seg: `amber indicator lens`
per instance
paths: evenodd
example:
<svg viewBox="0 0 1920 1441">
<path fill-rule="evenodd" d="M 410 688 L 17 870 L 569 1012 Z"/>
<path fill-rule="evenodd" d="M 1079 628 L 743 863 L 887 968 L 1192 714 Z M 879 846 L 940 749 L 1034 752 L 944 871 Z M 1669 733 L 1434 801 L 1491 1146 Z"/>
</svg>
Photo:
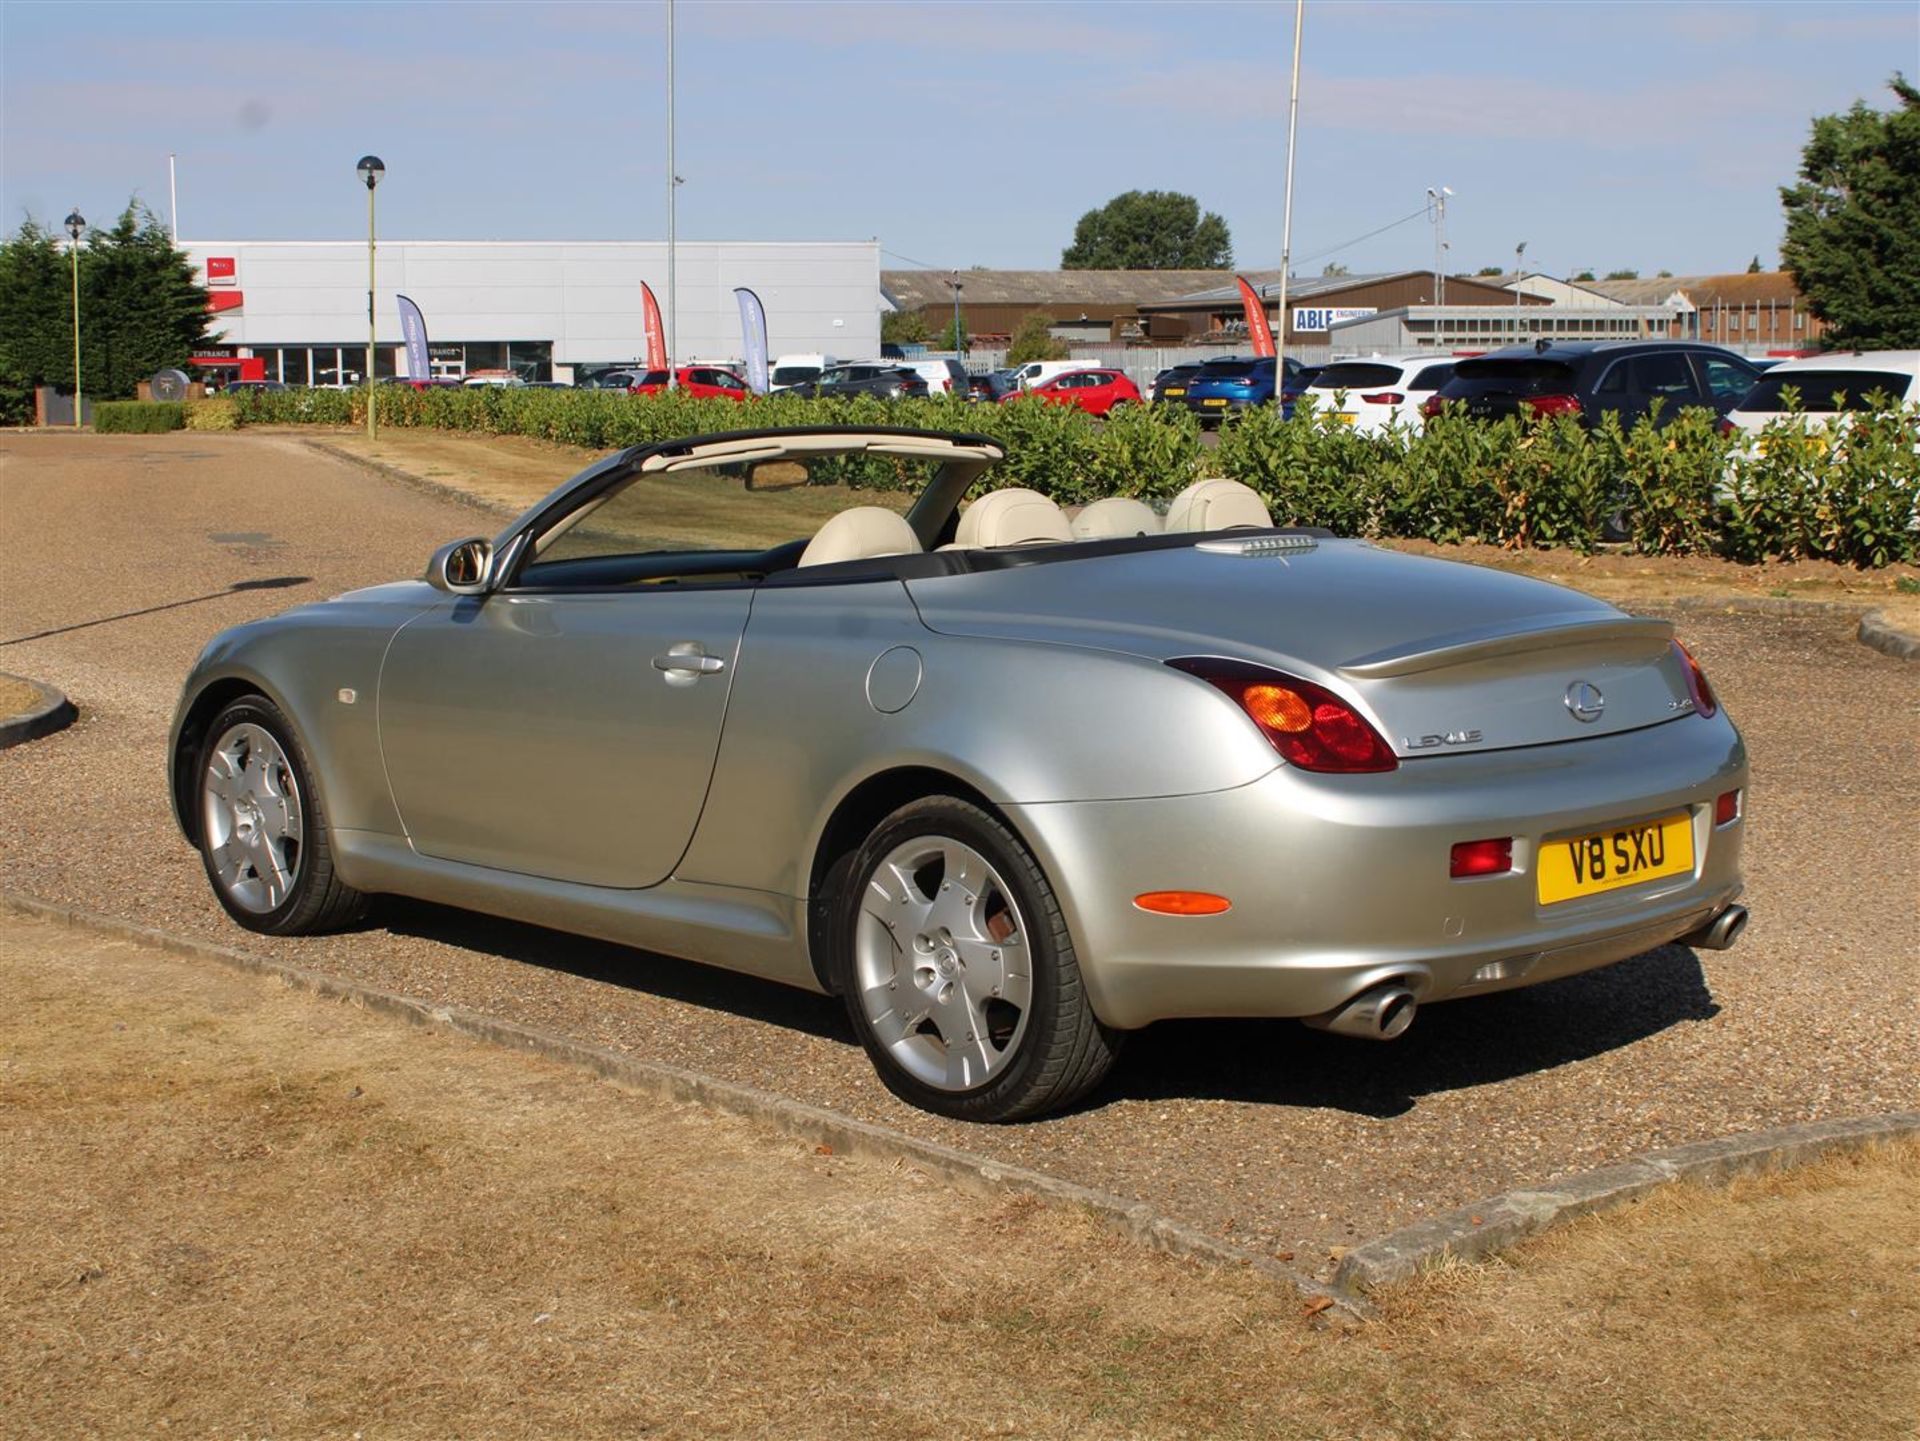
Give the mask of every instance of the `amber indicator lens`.
<svg viewBox="0 0 1920 1441">
<path fill-rule="evenodd" d="M 1313 710 L 1298 693 L 1285 687 L 1271 684 L 1252 684 L 1242 692 L 1242 703 L 1255 722 L 1266 729 L 1287 733 L 1305 732 L 1313 723 Z"/>
</svg>

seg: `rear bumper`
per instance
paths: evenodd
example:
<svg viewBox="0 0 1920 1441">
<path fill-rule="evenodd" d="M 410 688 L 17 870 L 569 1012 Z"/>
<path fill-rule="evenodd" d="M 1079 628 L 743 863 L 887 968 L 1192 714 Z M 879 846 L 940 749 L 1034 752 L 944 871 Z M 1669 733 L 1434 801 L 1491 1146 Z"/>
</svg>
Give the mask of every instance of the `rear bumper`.
<svg viewBox="0 0 1920 1441">
<path fill-rule="evenodd" d="M 1714 826 L 1714 798 L 1747 782 L 1746 753 L 1723 714 L 1562 745 L 1409 761 L 1390 774 L 1354 776 L 1312 775 L 1282 766 L 1248 787 L 1198 796 L 1009 807 L 1060 895 L 1096 1013 L 1110 1024 L 1129 1028 L 1172 1017 L 1301 1017 L 1326 1013 L 1383 981 L 1400 981 L 1425 1002 L 1535 984 L 1628 958 L 1698 929 L 1740 895 L 1743 821 Z M 1694 831 L 1692 872 L 1547 907 L 1537 902 L 1535 858 L 1547 838 L 1685 812 Z M 1447 863 L 1454 842 L 1512 835 L 1515 869 L 1508 874 L 1453 881 Z M 1205 890 L 1229 897 L 1233 909 L 1218 916 L 1176 918 L 1140 911 L 1133 896 L 1171 888 Z"/>
</svg>

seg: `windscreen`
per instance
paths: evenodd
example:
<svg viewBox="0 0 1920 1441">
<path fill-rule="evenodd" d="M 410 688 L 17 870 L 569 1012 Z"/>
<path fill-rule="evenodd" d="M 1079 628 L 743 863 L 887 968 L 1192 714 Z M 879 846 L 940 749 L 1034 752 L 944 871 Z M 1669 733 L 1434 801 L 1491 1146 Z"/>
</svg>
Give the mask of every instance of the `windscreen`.
<svg viewBox="0 0 1920 1441">
<path fill-rule="evenodd" d="M 1884 397 L 1890 408 L 1904 402 L 1913 378 L 1899 373 L 1849 370 L 1778 373 L 1764 374 L 1737 407 L 1744 412 L 1783 412 L 1794 408 L 1809 414 L 1868 411 L 1881 408 L 1868 399 Z M 1787 401 L 1788 390 L 1797 396 L 1797 407 L 1790 407 Z"/>
<path fill-rule="evenodd" d="M 786 386 L 814 380 L 822 373 L 820 367 L 808 366 L 783 366 L 774 369 L 770 377 L 770 384 L 774 386 Z"/>
<path fill-rule="evenodd" d="M 1275 361 L 1268 359 L 1241 359 L 1210 360 L 1200 367 L 1199 376 L 1203 378 L 1251 379 L 1263 375 L 1270 378 L 1274 373 Z"/>
<path fill-rule="evenodd" d="M 1316 388 L 1350 390 L 1373 389 L 1398 384 L 1401 374 L 1400 367 L 1376 363 L 1347 362 L 1332 364 L 1325 368 L 1313 383 Z"/>
<path fill-rule="evenodd" d="M 1516 359 L 1486 359 L 1462 361 L 1442 391 L 1451 400 L 1497 395 L 1532 396 L 1562 393 L 1573 389 L 1576 378 L 1575 367 L 1560 361 L 1528 358 Z"/>
</svg>

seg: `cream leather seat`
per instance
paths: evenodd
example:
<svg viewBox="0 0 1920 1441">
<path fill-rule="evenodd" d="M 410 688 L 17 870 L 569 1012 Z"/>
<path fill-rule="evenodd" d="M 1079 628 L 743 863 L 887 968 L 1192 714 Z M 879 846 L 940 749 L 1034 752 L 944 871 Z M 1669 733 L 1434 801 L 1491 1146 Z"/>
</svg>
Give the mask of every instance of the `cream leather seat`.
<svg viewBox="0 0 1920 1441">
<path fill-rule="evenodd" d="M 987 548 L 1072 541 L 1073 535 L 1063 511 L 1052 500 L 1029 489 L 1015 488 L 991 492 L 972 503 L 960 516 L 954 547 L 961 549 Z"/>
<path fill-rule="evenodd" d="M 1108 497 L 1093 502 L 1081 510 L 1071 521 L 1071 534 L 1078 540 L 1118 538 L 1161 534 L 1162 519 L 1149 505 L 1137 499 L 1118 497 Z"/>
<path fill-rule="evenodd" d="M 923 548 L 904 516 L 883 507 L 864 506 L 849 509 L 832 516 L 812 538 L 798 561 L 799 568 L 856 560 L 919 553 Z"/>
<path fill-rule="evenodd" d="M 1197 481 L 1178 494 L 1170 505 L 1164 528 L 1169 533 L 1188 533 L 1245 528 L 1269 528 L 1274 524 L 1266 506 L 1257 493 L 1243 483 L 1225 478 L 1210 478 Z"/>
</svg>

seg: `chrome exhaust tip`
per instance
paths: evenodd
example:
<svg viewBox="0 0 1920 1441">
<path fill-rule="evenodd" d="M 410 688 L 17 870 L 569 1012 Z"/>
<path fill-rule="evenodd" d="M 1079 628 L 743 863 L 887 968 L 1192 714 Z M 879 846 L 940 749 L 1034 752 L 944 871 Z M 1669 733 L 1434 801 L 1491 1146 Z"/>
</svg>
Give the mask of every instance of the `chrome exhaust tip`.
<svg viewBox="0 0 1920 1441">
<path fill-rule="evenodd" d="M 1346 1036 L 1379 1041 L 1395 1040 L 1409 1028 L 1417 1009 L 1417 998 L 1414 992 L 1402 983 L 1390 982 L 1365 991 L 1342 1006 L 1324 1014 L 1302 1018 L 1305 1025 Z"/>
<path fill-rule="evenodd" d="M 1748 907 L 1736 904 L 1728 907 L 1709 923 L 1679 938 L 1676 943 L 1698 949 L 1725 950 L 1731 948 L 1745 931 L 1749 918 Z"/>
</svg>

